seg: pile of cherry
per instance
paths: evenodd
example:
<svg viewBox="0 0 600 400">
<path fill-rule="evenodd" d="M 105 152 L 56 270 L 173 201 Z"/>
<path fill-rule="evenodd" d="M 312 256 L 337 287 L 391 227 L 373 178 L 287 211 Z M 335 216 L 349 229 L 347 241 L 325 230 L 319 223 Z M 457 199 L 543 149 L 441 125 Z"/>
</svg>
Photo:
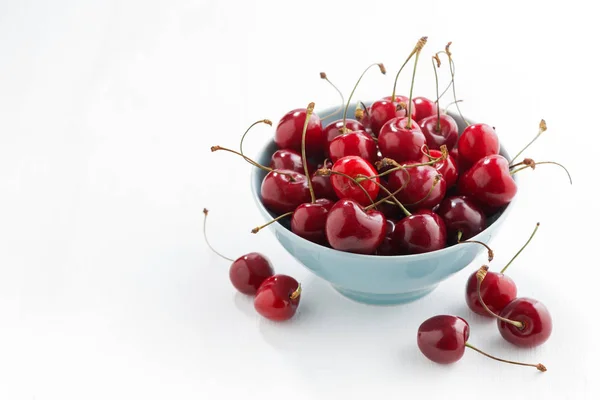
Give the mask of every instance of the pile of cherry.
<svg viewBox="0 0 600 400">
<path fill-rule="evenodd" d="M 270 166 L 261 165 L 243 154 L 243 140 L 251 127 L 259 123 L 272 124 L 268 119 L 253 124 L 242 137 L 239 152 L 219 146 L 212 146 L 211 151 L 227 151 L 241 156 L 252 165 L 268 172 L 261 183 L 261 200 L 267 209 L 279 216 L 272 221 L 254 229 L 254 233 L 271 223 L 289 218 L 291 231 L 304 239 L 345 252 L 379 255 L 401 255 L 431 252 L 467 240 L 487 228 L 488 219 L 509 204 L 518 191 L 512 175 L 524 169 L 549 162 L 536 163 L 529 158 L 520 162 L 510 161 L 501 155 L 498 136 L 494 128 L 484 123 L 468 124 L 460 136 L 456 119 L 439 109 L 440 96 L 434 101 L 421 97 L 412 97 L 417 61 L 427 38 L 421 38 L 403 65 L 415 58 L 412 82 L 409 97 L 396 95 L 396 82 L 391 95 L 376 101 L 368 107 L 357 107 L 354 119 L 347 118 L 350 101 L 361 79 L 370 68 L 378 66 L 382 73 L 387 72 L 382 64 L 373 64 L 363 72 L 345 104 L 343 118 L 332 122 L 324 127 L 311 102 L 306 109 L 295 109 L 284 115 L 277 124 L 274 141 L 278 148 L 271 156 Z M 447 55 L 452 79 L 448 87 L 454 91 L 454 64 L 448 45 L 445 50 L 434 55 L 432 60 L 437 83 L 437 69 L 441 64 L 439 53 Z M 540 133 L 547 128 L 542 119 Z"/>
</svg>

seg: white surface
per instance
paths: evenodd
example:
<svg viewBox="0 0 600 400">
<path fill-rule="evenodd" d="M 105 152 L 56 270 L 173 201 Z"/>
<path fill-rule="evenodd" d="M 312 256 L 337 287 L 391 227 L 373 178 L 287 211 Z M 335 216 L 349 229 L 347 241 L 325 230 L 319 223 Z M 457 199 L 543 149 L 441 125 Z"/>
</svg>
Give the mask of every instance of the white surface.
<svg viewBox="0 0 600 400">
<path fill-rule="evenodd" d="M 597 253 L 597 168 L 598 123 L 597 22 L 593 9 L 577 2 L 431 2 L 347 1 L 332 5 L 315 2 L 71 1 L 0 2 L 0 399 L 220 399 L 231 394 L 244 399 L 423 398 L 518 398 L 597 399 Z M 549 130 L 529 152 L 533 158 L 559 160 L 569 167 L 576 183 L 571 188 L 561 170 L 548 166 L 523 173 L 519 204 L 493 244 L 497 257 L 491 268 L 500 269 L 527 237 L 538 219 L 542 225 L 536 240 L 509 271 L 522 294 L 541 299 L 550 309 L 556 325 L 551 339 L 538 350 L 517 350 L 501 340 L 494 325 L 470 314 L 463 300 L 463 283 L 483 258 L 441 285 L 430 297 L 403 307 L 368 307 L 344 299 L 293 260 L 267 231 L 253 237 L 248 231 L 262 221 L 250 197 L 248 165 L 227 154 L 210 154 L 210 145 L 236 146 L 240 135 L 251 122 L 266 117 L 276 121 L 287 111 L 315 100 L 318 108 L 338 104 L 336 94 L 317 76 L 322 69 L 347 95 L 360 72 L 371 62 L 384 62 L 390 72 L 386 78 L 374 72 L 366 76 L 356 95 L 364 100 L 389 95 L 394 72 L 421 35 L 429 35 L 425 56 L 452 40 L 457 70 L 457 89 L 467 116 L 493 124 L 512 153 L 536 134 L 538 121 L 545 117 Z M 227 278 L 228 265 L 210 253 L 201 238 L 203 206 L 211 209 L 210 230 L 213 244 L 231 257 L 255 250 L 269 255 L 278 271 L 301 279 L 304 289 L 299 313 L 290 323 L 272 324 L 256 316 L 249 298 L 234 293 Z M 428 362 L 416 349 L 416 329 L 423 320 L 438 313 L 461 314 L 471 322 L 471 343 L 502 357 L 547 364 L 547 374 L 494 362 L 469 351 L 460 362 L 447 368 Z M 433 78 L 428 56 L 422 58 L 415 93 L 434 97 Z M 248 137 L 248 151 L 256 151 L 274 130 L 260 126 Z M 401 91 L 407 94 L 409 70 L 401 76 Z"/>
</svg>

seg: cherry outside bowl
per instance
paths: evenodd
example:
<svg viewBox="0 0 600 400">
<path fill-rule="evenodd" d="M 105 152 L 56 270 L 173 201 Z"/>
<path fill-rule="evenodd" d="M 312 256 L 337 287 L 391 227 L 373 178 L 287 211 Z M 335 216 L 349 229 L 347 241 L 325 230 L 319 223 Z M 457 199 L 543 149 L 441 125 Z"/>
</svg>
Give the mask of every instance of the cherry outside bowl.
<svg viewBox="0 0 600 400">
<path fill-rule="evenodd" d="M 432 292 L 440 283 L 467 266 L 484 250 L 482 246 L 474 244 L 453 245 L 437 251 L 417 255 L 387 256 L 363 255 L 344 252 L 310 242 L 294 234 L 287 222 L 277 223 L 269 225 L 277 239 L 288 252 L 313 273 L 332 284 L 334 289 L 346 297 L 362 303 L 381 305 L 399 304 L 414 301 Z M 471 239 L 488 243 L 498 230 L 514 205 L 518 195 L 509 204 L 489 219 L 489 227 Z M 265 208 L 261 201 L 260 194 L 261 183 L 266 173 L 254 167 L 251 177 L 251 188 L 256 205 L 267 221 L 278 216 Z M 272 139 L 263 148 L 255 159 L 263 165 L 269 165 L 271 154 L 278 149 Z M 340 112 L 322 121 L 323 127 L 335 120 L 343 117 Z M 457 122 L 460 134 L 466 126 L 459 116 L 449 113 Z M 327 115 L 333 112 L 333 108 L 316 112 L 320 115 Z M 504 147 L 501 144 L 500 154 L 510 159 Z M 354 110 L 355 105 L 351 105 L 349 109 Z"/>
</svg>

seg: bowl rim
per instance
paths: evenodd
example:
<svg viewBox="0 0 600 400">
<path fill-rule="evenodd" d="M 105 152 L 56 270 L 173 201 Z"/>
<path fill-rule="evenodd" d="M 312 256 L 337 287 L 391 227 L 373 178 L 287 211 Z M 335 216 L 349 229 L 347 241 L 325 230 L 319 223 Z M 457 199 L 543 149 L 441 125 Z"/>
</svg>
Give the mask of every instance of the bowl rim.
<svg viewBox="0 0 600 400">
<path fill-rule="evenodd" d="M 371 254 L 362 254 L 342 251 L 327 247 L 310 241 L 295 234 L 284 226 L 278 221 L 272 224 L 272 228 L 276 229 L 276 225 L 283 230 L 285 235 L 294 239 L 306 242 L 306 245 L 312 247 L 317 251 L 331 252 L 339 255 L 368 260 L 387 260 L 391 261 L 396 260 L 414 260 L 425 259 L 445 253 L 449 253 L 455 250 L 456 244 L 429 252 L 416 254 L 386 256 Z M 259 174 L 263 171 L 258 168 L 252 168 L 250 183 L 254 201 L 263 213 L 269 215 L 270 211 L 265 207 L 260 198 L 260 194 L 254 184 L 255 180 L 260 180 Z M 515 201 L 519 195 L 518 189 L 516 194 L 512 200 L 495 220 L 481 232 L 468 240 L 479 240 L 495 225 L 503 221 L 514 206 Z M 266 153 L 268 148 L 274 144 L 274 139 L 272 138 L 266 142 L 256 154 L 256 160 L 260 159 L 262 155 Z M 508 155 L 508 152 L 499 140 L 500 148 L 499 154 L 504 153 Z M 459 118 L 454 112 L 446 112 L 455 119 Z M 328 115 L 334 108 L 321 110 Z M 468 118 L 464 119 L 470 124 L 476 123 Z M 513 175 L 514 182 L 519 183 L 519 178 Z"/>
</svg>

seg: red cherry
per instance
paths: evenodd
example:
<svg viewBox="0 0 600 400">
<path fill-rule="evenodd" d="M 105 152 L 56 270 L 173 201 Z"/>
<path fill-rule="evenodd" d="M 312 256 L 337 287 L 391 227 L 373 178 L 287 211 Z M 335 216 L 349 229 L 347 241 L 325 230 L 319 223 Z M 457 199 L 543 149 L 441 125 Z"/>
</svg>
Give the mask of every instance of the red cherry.
<svg viewBox="0 0 600 400">
<path fill-rule="evenodd" d="M 481 159 L 487 156 L 498 154 L 500 149 L 498 137 L 494 129 L 486 124 L 479 123 L 468 126 L 463 132 L 458 141 L 458 150 L 461 162 L 463 162 L 467 165 L 472 165 L 476 163 Z"/>
<path fill-rule="evenodd" d="M 457 243 L 459 231 L 461 234 L 461 240 L 466 240 L 471 238 L 484 230 L 486 226 L 486 220 L 484 214 L 477 205 L 464 196 L 452 196 L 443 200 L 436 212 L 443 220 L 447 229 L 448 238 L 451 243 Z"/>
<path fill-rule="evenodd" d="M 348 156 L 358 156 L 372 163 L 376 162 L 378 158 L 377 151 L 377 144 L 373 138 L 369 134 L 364 131 L 352 131 L 336 137 L 329 143 L 329 155 L 332 161 L 335 162 L 339 159 Z"/>
<path fill-rule="evenodd" d="M 430 116 L 437 115 L 436 107 L 436 103 L 424 97 L 416 97 L 412 100 L 415 107 L 415 112 L 414 117 L 417 122 L 419 122 L 425 118 Z"/>
<path fill-rule="evenodd" d="M 286 213 L 295 210 L 300 204 L 310 202 L 311 198 L 307 179 L 305 175 L 292 171 L 286 170 L 270 171 L 265 177 L 261 185 L 261 196 L 263 204 L 270 210 L 278 214 Z"/>
<path fill-rule="evenodd" d="M 254 299 L 254 306 L 258 313 L 268 319 L 275 321 L 282 321 L 287 320 L 294 316 L 300 301 L 300 295 L 301 289 L 299 283 L 293 278 L 287 275 L 277 274 L 265 280 L 259 288 Z"/>
<path fill-rule="evenodd" d="M 338 198 L 331 182 L 330 176 L 324 175 L 319 175 L 315 172 L 311 178 L 311 182 L 313 186 L 314 191 L 317 198 L 321 198 L 328 199 L 337 202 Z"/>
<path fill-rule="evenodd" d="M 391 96 L 388 96 L 383 99 L 375 101 L 371 106 L 369 110 L 369 126 L 375 136 L 378 136 L 383 126 L 390 120 L 394 118 L 399 118 L 401 119 L 407 116 L 408 110 L 408 98 L 404 96 L 396 96 L 396 102 L 391 102 Z M 413 120 L 415 117 L 416 109 L 413 105 L 412 111 Z"/>
<path fill-rule="evenodd" d="M 449 155 L 454 159 L 458 166 L 459 160 L 459 156 L 458 149 L 459 148 L 455 147 L 450 150 L 449 151 Z"/>
<path fill-rule="evenodd" d="M 485 356 L 498 361 L 511 364 L 534 367 L 543 373 L 547 370 L 545 366 L 541 364 L 529 364 L 501 359 L 490 355 L 478 349 L 467 342 L 470 335 L 470 329 L 469 325 L 463 318 L 449 315 L 437 315 L 426 320 L 419 326 L 417 336 L 417 343 L 420 350 L 428 359 L 437 363 L 444 364 L 454 363 L 462 358 L 466 347 L 468 347 Z"/>
<path fill-rule="evenodd" d="M 438 126 L 438 115 L 433 115 L 419 121 L 419 125 L 422 132 L 426 139 L 427 144 L 430 149 L 439 149 L 443 144 L 449 149 L 454 148 L 458 140 L 458 126 L 455 120 L 450 116 L 446 114 L 441 114 L 439 117 L 439 129 Z"/>
<path fill-rule="evenodd" d="M 312 242 L 324 245 L 327 244 L 325 232 L 325 226 L 328 213 L 334 204 L 330 199 L 316 199 L 315 203 L 302 203 L 293 213 L 291 221 L 291 227 L 292 231 L 299 236 Z"/>
<path fill-rule="evenodd" d="M 396 198 L 406 207 L 410 210 L 421 208 L 432 208 L 441 202 L 445 195 L 446 191 L 446 183 L 444 179 L 434 167 L 426 165 L 397 170 L 389 174 L 388 185 L 390 192 L 395 192 L 406 184 L 406 186 L 396 194 Z M 440 181 L 431 189 L 436 179 Z"/>
<path fill-rule="evenodd" d="M 395 118 L 388 121 L 381 129 L 378 140 L 379 147 L 383 157 L 391 158 L 398 162 L 402 162 L 421 159 L 422 155 L 421 149 L 426 142 L 425 137 L 421 131 L 419 125 L 412 120 L 412 127 L 407 129 L 408 119 L 399 118 Z"/>
<path fill-rule="evenodd" d="M 547 341 L 552 332 L 552 319 L 548 310 L 544 304 L 536 300 L 529 298 L 516 298 L 506 305 L 500 313 L 500 317 L 513 321 L 520 322 L 521 328 L 502 320 L 498 320 L 498 328 L 503 338 L 509 342 L 519 347 L 533 347 L 538 346 Z"/>
<path fill-rule="evenodd" d="M 301 151 L 302 134 L 306 116 L 306 109 L 296 109 L 289 112 L 282 117 L 277 126 L 275 134 L 275 142 L 280 149 L 288 148 L 294 150 Z M 324 152 L 326 141 L 322 128 L 320 118 L 314 112 L 310 117 L 307 129 L 306 138 L 306 150 L 309 155 L 318 155 Z"/>
<path fill-rule="evenodd" d="M 301 155 L 297 151 L 289 149 L 281 149 L 274 152 L 271 158 L 270 168 L 274 169 L 283 170 L 291 170 L 299 173 L 304 174 L 304 172 Z M 309 171 L 315 171 L 314 165 L 309 165 Z"/>
<path fill-rule="evenodd" d="M 481 284 L 481 295 L 485 303 L 494 313 L 498 313 L 517 296 L 517 289 L 516 285 L 512 279 L 502 273 L 488 272 Z M 477 292 L 477 270 L 468 279 L 466 289 L 466 301 L 469 308 L 474 312 L 480 315 L 488 317 L 493 317 L 485 309 L 479 300 L 479 296 Z"/>
<path fill-rule="evenodd" d="M 372 180 L 366 179 L 359 183 L 361 187 L 369 194 L 369 196 L 355 183 L 344 176 L 333 174 L 331 177 L 331 183 L 337 195 L 340 199 L 348 198 L 356 201 L 360 204 L 364 206 L 371 204 L 372 200 L 376 199 L 379 192 L 379 176 Z M 341 173 L 349 176 L 354 179 L 360 175 L 367 177 L 377 176 L 377 172 L 373 166 L 367 161 L 360 157 L 356 156 L 346 156 L 336 161 L 331 169 L 335 173 Z"/>
<path fill-rule="evenodd" d="M 369 254 L 373 254 L 380 245 L 384 239 L 386 231 L 386 220 L 381 212 L 373 210 L 365 211 L 358 202 L 348 199 L 343 199 L 334 204 L 328 214 L 326 224 L 326 233 L 329 244 L 335 249 L 352 253 Z"/>
<path fill-rule="evenodd" d="M 483 158 L 478 161 L 467 171 L 459 177 L 459 193 L 475 200 L 482 206 L 484 205 L 490 208 L 495 208 L 503 206 L 507 204 L 513 199 L 517 192 L 517 186 L 510 173 L 508 161 L 502 155 L 491 155 Z"/>
<path fill-rule="evenodd" d="M 344 124 L 343 119 L 339 119 L 328 124 L 324 129 L 324 135 L 326 139 L 326 150 L 329 145 L 334 139 L 342 134 L 342 128 Z M 362 131 L 366 129 L 362 123 L 352 119 L 346 119 L 345 128 L 349 131 Z"/>
<path fill-rule="evenodd" d="M 377 255 L 389 256 L 398 254 L 393 243 L 393 233 L 395 229 L 395 225 L 397 221 L 390 219 L 386 219 L 386 230 L 384 239 L 376 251 Z"/>
<path fill-rule="evenodd" d="M 422 211 L 422 213 L 410 215 L 397 222 L 393 234 L 393 243 L 399 254 L 416 254 L 429 252 L 441 249 L 446 246 L 446 229 L 442 220 L 437 214 L 430 212 Z"/>
<path fill-rule="evenodd" d="M 443 176 L 447 187 L 453 186 L 456 182 L 458 178 L 458 168 L 456 163 L 454 159 L 450 155 L 444 160 L 438 161 L 433 165 L 436 170 Z M 430 150 L 430 156 L 435 158 L 439 158 L 442 156 L 442 152 L 438 150 Z"/>
<path fill-rule="evenodd" d="M 273 275 L 274 271 L 271 264 L 266 257 L 258 253 L 253 252 L 242 256 L 237 259 L 231 264 L 229 272 L 230 281 L 239 292 L 250 295 L 255 295 L 259 287 L 265 280 Z"/>
</svg>

